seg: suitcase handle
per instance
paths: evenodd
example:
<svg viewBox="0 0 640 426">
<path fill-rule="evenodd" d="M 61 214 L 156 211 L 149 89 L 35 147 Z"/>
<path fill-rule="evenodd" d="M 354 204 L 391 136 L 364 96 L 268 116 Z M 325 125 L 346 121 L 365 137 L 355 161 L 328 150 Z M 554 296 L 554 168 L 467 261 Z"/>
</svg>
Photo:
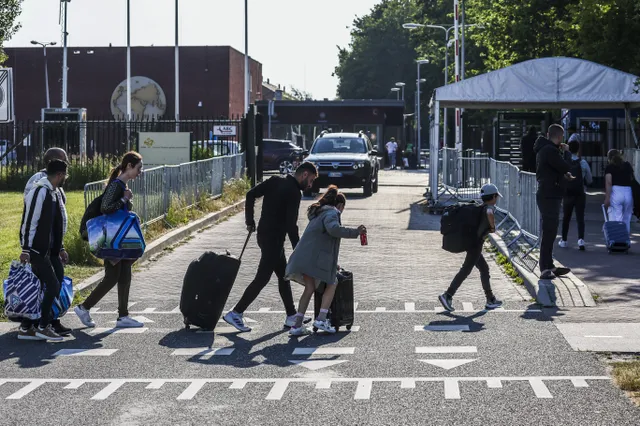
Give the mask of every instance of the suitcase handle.
<svg viewBox="0 0 640 426">
<path fill-rule="evenodd" d="M 248 234 L 243 247 L 241 253 L 239 257 L 239 260 L 243 259 L 242 258 L 249 241 L 253 232 L 251 230 Z"/>
<path fill-rule="evenodd" d="M 605 223 L 609 221 L 609 219 L 607 211 L 604 204 L 602 204 L 602 209 L 604 217 L 604 219 Z"/>
</svg>

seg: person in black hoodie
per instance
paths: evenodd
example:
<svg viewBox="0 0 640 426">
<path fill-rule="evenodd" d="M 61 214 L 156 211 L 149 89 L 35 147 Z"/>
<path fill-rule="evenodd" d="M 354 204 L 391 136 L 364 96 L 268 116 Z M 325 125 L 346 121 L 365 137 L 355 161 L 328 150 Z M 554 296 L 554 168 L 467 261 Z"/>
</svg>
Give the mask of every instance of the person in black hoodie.
<svg viewBox="0 0 640 426">
<path fill-rule="evenodd" d="M 257 241 L 261 251 L 261 258 L 255 278 L 248 286 L 239 302 L 222 319 L 242 332 L 252 331 L 244 322 L 243 313 L 257 297 L 270 280 L 274 271 L 278 279 L 280 295 L 285 306 L 286 314 L 285 326 L 291 327 L 295 325 L 295 316 L 297 312 L 294 304 L 290 282 L 284 278 L 287 261 L 284 251 L 285 238 L 288 235 L 294 250 L 299 240 L 299 232 L 297 224 L 301 197 L 301 192 L 310 188 L 318 173 L 316 168 L 312 163 L 306 162 L 298 167 L 293 175 L 288 175 L 284 177 L 274 176 L 251 189 L 246 195 L 245 212 L 245 221 L 249 232 L 253 232 L 256 227 L 254 219 L 254 206 L 256 198 L 264 197 L 261 215 L 257 232 Z M 306 322 L 310 321 L 309 317 Z"/>
<path fill-rule="evenodd" d="M 63 240 L 67 227 L 67 215 L 64 200 L 58 189 L 65 183 L 67 171 L 67 163 L 56 159 L 47 164 L 46 175 L 35 183 L 27 196 L 24 205 L 20 235 L 22 250 L 20 261 L 24 263 L 30 263 L 34 274 L 44 286 L 44 294 L 41 304 L 41 316 L 38 327 L 23 323 L 18 332 L 18 338 L 25 340 L 43 340 L 60 341 L 64 338 L 51 327 L 52 308 L 54 300 L 59 294 L 64 273 L 62 265 L 68 263 L 69 257 L 63 246 Z M 58 257 L 61 262 L 52 262 L 52 257 Z"/>
<path fill-rule="evenodd" d="M 536 177 L 538 184 L 536 198 L 541 217 L 542 229 L 539 266 L 541 271 L 540 279 L 552 279 L 558 276 L 565 275 L 570 272 L 570 268 L 559 268 L 554 265 L 552 252 L 558 230 L 561 204 L 566 187 L 566 180 L 576 179 L 570 174 L 571 155 L 567 145 L 562 143 L 564 136 L 564 130 L 562 126 L 554 124 L 549 127 L 547 137 L 540 136 L 533 147 L 536 154 Z"/>
<path fill-rule="evenodd" d="M 534 145 L 536 141 L 537 135 L 537 131 L 535 126 L 531 126 L 527 134 L 521 139 L 522 165 L 522 170 L 526 172 L 536 172 L 536 155 L 534 151 Z"/>
</svg>

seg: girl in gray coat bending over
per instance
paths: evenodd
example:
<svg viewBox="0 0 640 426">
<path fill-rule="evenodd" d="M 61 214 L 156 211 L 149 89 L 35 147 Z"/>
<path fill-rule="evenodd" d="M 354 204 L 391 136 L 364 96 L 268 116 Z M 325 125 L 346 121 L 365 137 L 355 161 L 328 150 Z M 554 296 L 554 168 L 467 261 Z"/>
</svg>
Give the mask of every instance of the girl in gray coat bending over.
<svg viewBox="0 0 640 426">
<path fill-rule="evenodd" d="M 337 282 L 338 260 L 341 238 L 354 238 L 366 232 L 366 228 L 362 225 L 357 228 L 346 228 L 341 225 L 341 214 L 345 208 L 346 200 L 345 196 L 338 192 L 338 187 L 331 185 L 321 199 L 308 208 L 308 217 L 310 221 L 294 251 L 291 255 L 286 270 L 286 278 L 304 285 L 305 289 L 300 299 L 294 325 L 290 330 L 289 335 L 296 336 L 310 334 L 311 330 L 303 325 L 304 315 L 316 288 L 322 282 L 328 283 L 323 295 L 321 309 L 317 318 L 312 325 L 329 333 L 335 333 L 335 328 L 331 325 L 327 315 L 334 296 Z"/>
</svg>

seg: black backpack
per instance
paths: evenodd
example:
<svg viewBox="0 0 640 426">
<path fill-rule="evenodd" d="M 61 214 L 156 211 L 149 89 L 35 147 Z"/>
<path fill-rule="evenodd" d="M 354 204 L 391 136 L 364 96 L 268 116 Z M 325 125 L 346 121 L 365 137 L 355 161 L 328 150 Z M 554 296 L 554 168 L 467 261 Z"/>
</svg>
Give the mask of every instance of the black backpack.
<svg viewBox="0 0 640 426">
<path fill-rule="evenodd" d="M 576 178 L 567 182 L 566 191 L 567 195 L 574 196 L 581 195 L 585 193 L 584 185 L 584 181 L 581 164 L 581 159 L 579 158 L 571 161 L 570 173 Z"/>
<path fill-rule="evenodd" d="M 79 232 L 81 237 L 84 241 L 88 241 L 87 222 L 92 219 L 98 217 L 102 215 L 101 206 L 104 195 L 106 189 L 105 187 L 105 191 L 91 202 L 86 209 L 81 220 Z M 126 189 L 126 186 L 121 181 L 116 180 L 122 184 L 123 189 Z"/>
<path fill-rule="evenodd" d="M 443 250 L 453 253 L 460 253 L 468 250 L 471 246 L 479 241 L 479 237 L 478 233 L 484 211 L 484 206 L 474 202 L 460 202 L 446 208 L 445 209 L 441 219 L 441 233 L 443 236 Z"/>
</svg>

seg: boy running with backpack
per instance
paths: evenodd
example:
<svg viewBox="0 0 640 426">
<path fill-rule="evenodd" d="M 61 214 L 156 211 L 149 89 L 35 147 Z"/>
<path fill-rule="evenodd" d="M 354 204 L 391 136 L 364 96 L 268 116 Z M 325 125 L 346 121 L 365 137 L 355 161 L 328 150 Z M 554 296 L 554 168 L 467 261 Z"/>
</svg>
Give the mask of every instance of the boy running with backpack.
<svg viewBox="0 0 640 426">
<path fill-rule="evenodd" d="M 465 261 L 457 274 L 452 281 L 447 291 L 439 296 L 439 300 L 442 305 L 447 311 L 452 312 L 455 310 L 452 303 L 452 299 L 464 280 L 467 278 L 474 266 L 479 270 L 483 289 L 487 300 L 485 307 L 488 309 L 494 309 L 502 306 L 502 302 L 495 297 L 491 289 L 489 267 L 482 253 L 484 240 L 487 235 L 495 232 L 495 228 L 494 207 L 501 195 L 495 185 L 491 184 L 486 184 L 481 189 L 481 198 L 484 203 L 476 208 L 482 209 L 475 237 L 468 243 Z"/>
<path fill-rule="evenodd" d="M 568 182 L 563 202 L 562 240 L 559 243 L 559 247 L 566 248 L 570 222 L 575 207 L 576 219 L 578 226 L 578 245 L 580 250 L 585 250 L 585 243 L 584 239 L 585 231 L 585 218 L 586 196 L 585 185 L 590 185 L 593 180 L 592 173 L 589 164 L 578 156 L 579 149 L 580 145 L 578 140 L 574 139 L 569 142 L 569 150 L 571 154 L 571 166 L 570 173 L 577 178 Z"/>
</svg>

